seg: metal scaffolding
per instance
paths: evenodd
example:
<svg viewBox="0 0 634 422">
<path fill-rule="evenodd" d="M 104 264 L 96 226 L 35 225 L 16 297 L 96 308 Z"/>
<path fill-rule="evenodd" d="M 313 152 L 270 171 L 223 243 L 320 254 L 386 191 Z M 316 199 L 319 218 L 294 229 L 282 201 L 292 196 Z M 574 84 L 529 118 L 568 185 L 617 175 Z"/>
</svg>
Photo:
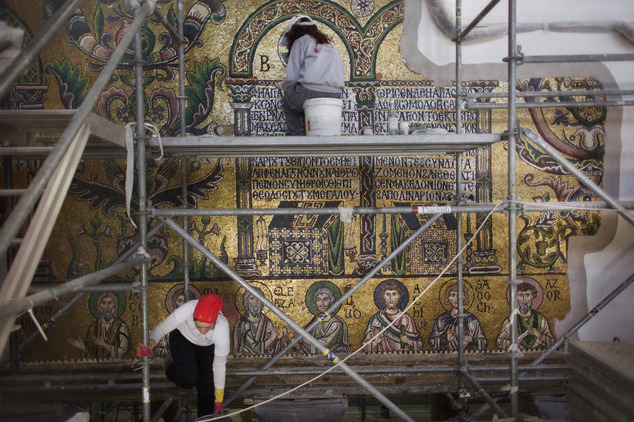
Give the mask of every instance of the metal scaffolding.
<svg viewBox="0 0 634 422">
<path fill-rule="evenodd" d="M 519 126 L 516 122 L 517 96 L 522 95 L 515 92 L 517 66 L 526 63 L 578 62 L 583 61 L 611 61 L 634 60 L 634 55 L 629 54 L 617 55 L 553 56 L 524 56 L 517 44 L 517 9 L 516 0 L 508 0 L 508 54 L 504 61 L 508 64 L 507 81 L 508 92 L 506 105 L 476 103 L 475 98 L 494 97 L 496 94 L 473 95 L 468 103 L 471 108 L 507 108 L 507 131 L 503 134 L 508 144 L 508 180 L 507 184 L 508 194 L 507 198 L 509 267 L 510 302 L 514 307 L 517 302 L 517 252 L 516 245 L 517 237 L 516 226 L 518 207 L 518 200 L 516 192 L 516 139 L 521 135 Z M 634 225 L 634 216 L 630 213 L 617 201 L 612 198 L 546 142 L 530 130 L 526 130 L 525 134 L 563 167 L 578 179 L 580 183 L 592 191 L 627 221 Z M 511 344 L 507 353 L 510 361 L 510 382 L 508 388 L 513 420 L 520 420 L 518 397 L 519 387 L 518 359 L 523 356 L 518 347 L 517 313 L 511 311 Z M 459 93 L 462 89 L 460 83 L 461 79 L 460 56 L 461 43 L 472 29 L 498 4 L 500 0 L 492 0 L 463 32 L 459 18 L 462 13 L 460 0 L 456 0 L 456 28 L 457 34 L 453 41 L 456 45 L 456 88 Z M 521 104 L 523 108 L 537 107 L 570 106 L 591 105 L 595 106 L 620 105 L 632 105 L 631 101 L 615 101 L 577 102 L 559 103 Z M 590 312 L 587 318 L 583 319 L 557 341 L 533 363 L 538 364 L 559 347 L 586 322 L 596 314 Z M 471 416 L 475 420 L 488 406 L 492 406 L 500 418 L 506 415 L 485 392 L 486 404 Z M 598 310 L 632 283 L 634 276 L 631 276 L 594 309 Z M 474 386 L 479 389 L 478 385 L 470 378 L 468 370 L 460 360 L 460 372 L 465 375 Z M 631 93 L 624 91 L 611 91 L 600 95 L 623 95 Z M 538 93 L 528 93 L 524 96 L 540 96 Z M 575 210 L 575 204 L 569 203 L 570 210 Z M 462 281 L 459 277 L 459 292 Z M 599 95 L 599 91 L 590 94 Z"/>
<path fill-rule="evenodd" d="M 509 0 L 508 43 L 508 103 L 508 127 L 503 134 L 462 134 L 461 122 L 463 100 L 471 108 L 496 107 L 475 102 L 475 98 L 463 92 L 462 57 L 461 42 L 500 1 L 494 0 L 464 29 L 461 20 L 461 0 L 456 1 L 456 103 L 456 133 L 444 135 L 333 136 L 321 137 L 318 146 L 302 137 L 232 138 L 186 137 L 182 0 L 178 0 L 178 29 L 172 28 L 158 10 L 145 1 L 136 10 L 133 22 L 79 109 L 66 116 L 67 127 L 54 148 L 43 147 L 34 152 L 48 157 L 26 192 L 7 192 L 23 196 L 0 231 L 0 254 L 5 254 L 36 203 L 40 204 L 0 291 L 0 300 L 14 302 L 0 311 L 0 351 L 5 347 L 16 315 L 64 293 L 92 285 L 121 270 L 141 263 L 141 276 L 137 288 L 142 295 L 142 341 L 147 345 L 149 332 L 148 297 L 149 279 L 147 259 L 140 254 L 124 262 L 128 255 L 107 269 L 51 289 L 26 297 L 36 264 L 42 252 L 78 160 L 82 157 L 125 157 L 121 128 L 114 128 L 108 133 L 97 133 L 103 122 L 90 124 L 95 118 L 90 112 L 130 44 L 134 41 L 134 59 L 136 111 L 136 161 L 139 176 L 145 174 L 146 158 L 156 156 L 156 139 L 146 136 L 144 107 L 143 64 L 140 27 L 148 16 L 155 15 L 179 41 L 179 99 L 181 115 L 180 136 L 162 140 L 165 155 L 181 157 L 183 205 L 169 210 L 147 205 L 146 178 L 138 177 L 140 248 L 144 251 L 148 239 L 158 228 L 148 231 L 148 219 L 158 219 L 183 238 L 185 264 L 189 259 L 189 247 L 195 248 L 238 284 L 256 297 L 299 335 L 284 349 L 258 371 L 240 374 L 249 378 L 225 403 L 225 407 L 241 394 L 260 376 L 299 373 L 269 370 L 273 365 L 301 339 L 308 341 L 334 364 L 333 355 L 310 334 L 317 322 L 304 327 L 299 325 L 188 233 L 188 218 L 192 216 L 338 214 L 338 209 L 187 209 L 187 156 L 243 158 L 269 156 L 347 156 L 361 152 L 365 155 L 455 155 L 457 170 L 461 169 L 462 153 L 476 148 L 487 147 L 503 140 L 508 141 L 508 196 L 503 204 L 463 204 L 461 171 L 456 171 L 456 191 L 454 203 L 443 207 L 422 207 L 418 209 L 399 207 L 352 207 L 353 214 L 385 214 L 418 213 L 433 214 L 432 218 L 414 233 L 331 306 L 328 312 L 333 312 L 445 213 L 455 213 L 458 221 L 456 232 L 457 250 L 463 251 L 462 213 L 503 212 L 508 218 L 509 285 L 511 305 L 517 302 L 517 216 L 519 211 L 535 211 L 557 209 L 612 209 L 634 225 L 631 203 L 621 203 L 608 195 L 533 132 L 523 132 L 603 201 L 590 203 L 520 204 L 516 194 L 516 142 L 521 133 L 516 121 L 516 108 L 525 106 L 546 107 L 554 104 L 516 104 L 516 97 L 520 95 L 515 91 L 517 66 L 523 63 L 539 63 L 564 60 L 542 56 L 524 57 L 516 44 L 516 0 Z M 519 420 L 518 387 L 529 371 L 541 369 L 540 364 L 601 309 L 634 281 L 632 275 L 528 367 L 520 367 L 516 313 L 511 312 L 511 345 L 508 351 L 509 390 L 512 418 Z M 460 346 L 454 373 L 457 379 L 454 401 L 461 421 L 476 420 L 486 408 L 468 416 L 464 403 L 471 386 L 501 418 L 508 416 L 482 386 L 488 379 L 477 376 L 478 368 L 469 366 Z M 81 0 L 69 0 L 28 50 L 16 59 L 23 63 L 0 75 L 0 98 L 42 47 L 41 42 L 58 29 Z M 342 361 L 330 369 L 347 375 L 404 421 L 413 420 L 387 397 Z M 151 421 L 151 389 L 150 358 L 143 358 L 142 389 L 143 421 Z M 458 343 L 463 344 L 463 260 L 460 252 L 456 258 L 458 282 Z M 633 60 L 632 55 L 574 56 L 569 60 Z M 33 157 L 34 147 L 1 147 L 0 154 L 15 156 L 26 154 Z M 625 91 L 583 92 L 578 94 L 602 96 L 629 94 Z M 2 122 L 27 113 L 21 112 L 0 112 Z M 590 103 L 594 105 L 632 105 L 618 100 Z M 184 265 L 185 295 L 189 292 L 188 265 Z M 29 117 L 36 121 L 47 114 L 41 113 Z M 182 225 L 173 221 L 171 217 L 182 217 Z M 91 137 L 100 136 L 101 142 L 91 142 Z M 58 122 L 60 113 L 50 117 Z M 406 374 L 415 370 L 402 370 Z"/>
</svg>

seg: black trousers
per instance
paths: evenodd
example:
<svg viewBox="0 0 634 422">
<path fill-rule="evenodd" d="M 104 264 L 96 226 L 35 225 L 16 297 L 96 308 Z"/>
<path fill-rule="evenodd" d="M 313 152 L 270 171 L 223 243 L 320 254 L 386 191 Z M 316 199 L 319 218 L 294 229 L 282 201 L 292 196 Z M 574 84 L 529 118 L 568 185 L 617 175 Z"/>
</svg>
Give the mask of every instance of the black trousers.
<svg viewBox="0 0 634 422">
<path fill-rule="evenodd" d="M 336 93 L 317 91 L 311 90 L 305 87 L 299 82 L 285 90 L 282 99 L 282 106 L 286 121 L 286 136 L 300 136 L 306 133 L 302 124 L 302 120 L 304 116 L 303 104 L 306 100 L 314 98 L 341 98 L 342 93 Z"/>
<path fill-rule="evenodd" d="M 169 335 L 170 347 L 173 362 L 165 368 L 167 378 L 178 386 L 184 389 L 197 388 L 197 399 L 198 417 L 209 415 L 213 413 L 215 401 L 214 396 L 213 367 L 214 352 L 215 346 L 198 346 L 192 343 L 188 340 L 177 330 L 173 330 Z"/>
</svg>

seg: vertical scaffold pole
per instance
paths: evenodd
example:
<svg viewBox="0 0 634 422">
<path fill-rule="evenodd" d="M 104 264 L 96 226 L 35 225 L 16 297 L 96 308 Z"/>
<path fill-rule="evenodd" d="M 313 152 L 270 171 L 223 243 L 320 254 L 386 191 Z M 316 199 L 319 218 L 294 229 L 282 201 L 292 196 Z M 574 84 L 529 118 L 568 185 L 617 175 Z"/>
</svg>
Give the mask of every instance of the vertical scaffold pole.
<svg viewBox="0 0 634 422">
<path fill-rule="evenodd" d="M 135 91 L 136 99 L 136 136 L 137 158 L 137 182 L 139 206 L 138 221 L 138 228 L 142 247 L 145 252 L 147 248 L 147 224 L 146 201 L 147 197 L 146 186 L 146 148 L 147 138 L 144 125 L 145 119 L 143 75 L 142 33 L 139 29 L 135 35 L 134 50 Z M 148 344 L 149 338 L 148 282 L 148 265 L 145 261 L 141 268 L 141 292 L 142 314 L 142 340 L 144 344 Z M 143 367 L 143 422 L 150 422 L 151 418 L 150 393 L 150 365 L 146 363 Z M 135 16 L 139 16 L 140 10 L 136 9 Z"/>
<path fill-rule="evenodd" d="M 461 55 L 462 51 L 460 37 L 462 23 L 461 22 L 462 17 L 461 14 L 461 0 L 456 0 L 456 79 L 455 83 L 456 87 L 456 134 L 461 134 L 462 132 L 461 128 L 462 116 L 462 100 L 463 96 L 462 87 L 462 59 Z"/>
<path fill-rule="evenodd" d="M 177 5 L 177 30 L 180 38 L 178 50 L 179 62 L 179 101 L 180 123 L 180 137 L 186 137 L 186 115 L 185 72 L 184 47 L 185 47 L 183 12 L 183 0 L 178 0 Z M 190 266 L 189 243 L 183 238 L 183 270 L 184 300 L 187 301 L 191 300 L 190 293 Z M 188 209 L 188 157 L 184 154 L 181 158 L 182 209 Z M 188 230 L 189 218 L 186 214 L 182 216 L 182 226 L 184 230 Z M 192 392 L 188 390 L 185 394 L 187 404 L 191 400 Z M 186 420 L 189 422 L 192 418 L 191 412 L 186 409 Z"/>
<path fill-rule="evenodd" d="M 519 415 L 518 408 L 518 360 L 520 355 L 517 342 L 518 338 L 516 305 L 517 307 L 517 256 L 516 252 L 517 230 L 516 223 L 517 219 L 516 206 L 516 96 L 515 92 L 517 57 L 516 32 L 516 0 L 509 0 L 508 19 L 508 130 L 508 185 L 509 267 L 510 300 L 511 344 L 508 352 L 510 359 L 510 396 L 512 417 L 518 420 Z"/>
<path fill-rule="evenodd" d="M 177 7 L 178 32 L 180 39 L 178 51 L 179 63 L 179 97 L 180 125 L 180 137 L 186 137 L 186 106 L 185 83 L 184 52 L 184 45 L 185 41 L 184 36 L 183 11 L 183 0 L 178 0 Z M 183 238 L 183 271 L 184 297 L 185 301 L 190 300 L 189 293 L 190 276 L 189 269 L 189 243 Z M 187 209 L 188 205 L 188 157 L 184 154 L 181 158 L 182 208 Z M 188 216 L 184 215 L 182 218 L 182 226 L 186 231 L 188 226 Z"/>
<path fill-rule="evenodd" d="M 464 368 L 465 362 L 463 345 L 464 343 L 464 328 L 463 323 L 464 319 L 463 294 L 463 263 L 462 254 L 458 258 L 456 263 L 457 283 L 457 293 L 458 311 L 457 320 L 458 330 L 457 334 L 458 340 L 458 365 L 459 369 L 457 373 L 458 381 L 457 389 L 460 396 L 464 388 L 464 377 L 462 369 Z M 455 82 L 456 96 L 456 134 L 461 134 L 462 116 L 462 100 L 463 96 L 462 87 L 462 59 L 461 55 L 462 51 L 460 37 L 462 22 L 462 4 L 461 0 L 456 0 L 456 20 L 455 24 L 456 38 L 456 78 Z M 462 154 L 458 153 L 455 160 L 456 166 L 456 193 L 455 204 L 460 206 L 462 193 L 462 176 L 461 172 L 462 164 Z M 456 212 L 456 218 L 457 222 L 456 229 L 456 251 L 462 251 L 462 213 Z M 459 420 L 464 421 L 464 411 L 463 400 L 458 400 L 461 406 L 459 410 Z"/>
</svg>

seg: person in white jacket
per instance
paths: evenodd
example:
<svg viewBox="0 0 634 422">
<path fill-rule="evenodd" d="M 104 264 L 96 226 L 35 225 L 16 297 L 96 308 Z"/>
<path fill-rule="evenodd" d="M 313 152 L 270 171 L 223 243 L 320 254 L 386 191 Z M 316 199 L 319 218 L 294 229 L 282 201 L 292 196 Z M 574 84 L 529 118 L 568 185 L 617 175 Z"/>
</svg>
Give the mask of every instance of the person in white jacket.
<svg viewBox="0 0 634 422">
<path fill-rule="evenodd" d="M 147 347 L 141 343 L 137 346 L 137 356 L 142 357 L 149 355 L 156 344 L 163 336 L 169 333 L 169 342 L 172 360 L 165 365 L 165 371 L 168 379 L 183 389 L 197 387 L 197 397 L 198 417 L 209 415 L 219 416 L 223 414 L 223 404 L 227 358 L 230 351 L 230 332 L 229 323 L 222 313 L 223 301 L 217 294 L 207 294 L 196 300 L 192 300 L 183 304 L 151 331 Z"/>
<path fill-rule="evenodd" d="M 285 35 L 288 44 L 289 54 L 286 69 L 286 79 L 280 83 L 283 91 L 282 103 L 286 121 L 286 136 L 299 136 L 304 133 L 301 121 L 303 116 L 303 104 L 307 99 L 316 98 L 340 98 L 344 88 L 344 64 L 340 53 L 329 37 L 318 29 L 316 22 L 306 15 L 295 15 L 288 23 Z"/>
</svg>

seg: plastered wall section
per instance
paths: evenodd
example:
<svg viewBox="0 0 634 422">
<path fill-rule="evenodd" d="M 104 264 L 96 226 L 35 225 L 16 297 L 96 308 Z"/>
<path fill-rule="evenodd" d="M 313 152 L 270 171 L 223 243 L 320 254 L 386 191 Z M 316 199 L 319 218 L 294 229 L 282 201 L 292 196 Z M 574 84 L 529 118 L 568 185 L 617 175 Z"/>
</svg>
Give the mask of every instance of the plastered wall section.
<svg viewBox="0 0 634 422">
<path fill-rule="evenodd" d="M 610 7 L 603 7 L 596 2 L 583 0 L 517 2 L 517 28 L 542 25 L 540 29 L 517 32 L 517 43 L 525 55 L 634 54 L 634 44 L 617 32 L 608 30 L 596 32 L 551 30 L 555 23 L 588 24 L 597 27 L 608 27 L 610 23 L 617 23 L 634 15 L 634 3 L 627 0 L 610 1 Z M 630 276 L 634 273 L 634 227 L 613 212 L 603 212 L 601 229 L 597 235 L 590 238 L 575 237 L 570 243 L 568 273 L 570 281 L 572 312 L 558 325 L 563 332 L 572 327 L 593 307 Z M 452 14 L 444 17 L 455 19 L 450 1 L 405 1 L 404 37 L 401 42 L 401 51 L 405 62 L 412 70 L 425 74 L 439 85 L 455 78 L 455 44 L 442 32 L 431 11 L 431 6 L 442 8 Z M 631 201 L 634 197 L 634 187 L 632 183 L 634 150 L 634 111 L 631 106 L 610 108 L 611 118 L 606 130 L 610 137 L 606 146 L 604 188 L 611 196 L 622 201 Z M 605 89 L 631 90 L 634 86 L 633 63 L 624 62 L 582 63 L 560 63 L 518 66 L 517 78 L 564 74 L 580 74 L 595 77 L 603 82 Z M 463 80 L 478 79 L 506 79 L 509 67 L 501 61 L 509 52 L 508 39 L 504 33 L 492 38 L 462 43 L 462 64 Z M 587 341 L 610 341 L 616 338 L 634 344 L 633 318 L 630 305 L 634 296 L 634 289 L 628 288 L 578 331 L 579 339 Z M 481 25 L 508 25 L 508 3 L 500 2 L 492 12 L 483 19 Z M 481 12 L 488 1 L 469 1 L 462 4 L 462 24 L 467 25 Z"/>
</svg>

